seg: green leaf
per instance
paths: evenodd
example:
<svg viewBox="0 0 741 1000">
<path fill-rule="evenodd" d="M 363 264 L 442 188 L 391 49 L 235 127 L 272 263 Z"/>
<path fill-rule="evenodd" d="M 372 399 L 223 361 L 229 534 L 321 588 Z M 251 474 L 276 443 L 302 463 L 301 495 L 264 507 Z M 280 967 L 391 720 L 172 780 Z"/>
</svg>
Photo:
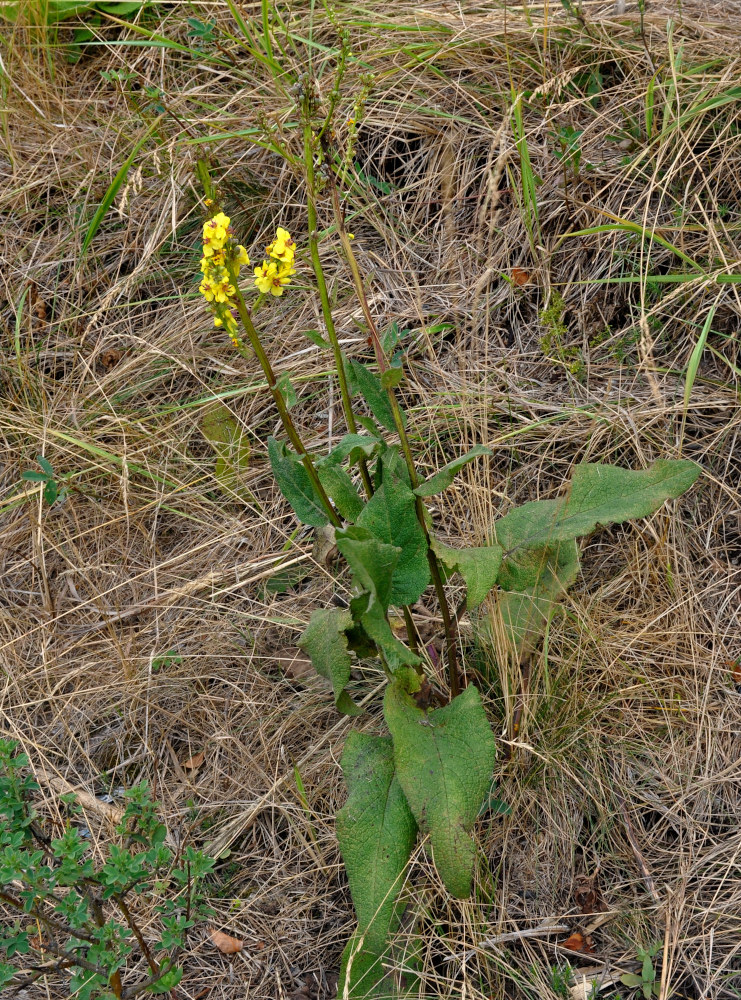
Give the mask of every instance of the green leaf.
<svg viewBox="0 0 741 1000">
<path fill-rule="evenodd" d="M 97 231 L 126 177 L 131 166 L 139 151 L 159 125 L 159 118 L 152 122 L 132 148 L 131 152 L 120 168 L 107 190 L 101 203 L 96 211 L 85 235 L 78 259 L 78 268 L 80 267 L 87 251 Z"/>
<path fill-rule="evenodd" d="M 327 463 L 317 463 L 316 468 L 319 479 L 327 494 L 333 501 L 342 518 L 350 522 L 355 522 L 363 509 L 364 504 L 356 488 L 347 472 L 338 465 Z"/>
<path fill-rule="evenodd" d="M 573 540 L 556 545 L 518 551 L 503 561 L 499 576 L 499 583 L 504 592 L 500 593 L 497 605 L 506 632 L 512 646 L 520 656 L 542 636 L 568 586 L 576 579 L 579 569 L 579 553 L 577 543 Z"/>
<path fill-rule="evenodd" d="M 52 466 L 50 462 L 42 455 L 37 455 L 37 462 L 43 471 L 45 473 L 50 477 L 54 478 L 54 471 Z"/>
<path fill-rule="evenodd" d="M 361 591 L 360 595 L 351 601 L 351 610 L 354 619 L 360 623 L 367 634 L 383 652 L 391 669 L 405 664 L 412 665 L 419 663 L 419 658 L 394 636 L 386 617 L 392 585 L 392 578 L 401 550 L 397 547 L 380 541 L 367 528 L 356 526 L 337 531 L 335 537 L 338 549 L 349 565 L 354 583 Z"/>
<path fill-rule="evenodd" d="M 33 470 L 26 470 L 21 475 L 21 479 L 27 481 L 47 483 L 50 477 L 50 476 L 45 473 L 38 472 Z"/>
<path fill-rule="evenodd" d="M 345 690 L 350 677 L 352 661 L 348 651 L 348 643 L 345 632 L 353 626 L 352 616 L 348 610 L 333 609 L 318 609 L 313 612 L 308 626 L 298 641 L 298 646 L 308 654 L 317 673 L 331 682 L 338 711 L 346 715 L 355 715 L 362 714 L 362 710 L 356 706 Z"/>
<path fill-rule="evenodd" d="M 375 537 L 388 544 L 398 547 L 401 551 L 393 576 L 389 603 L 397 605 L 410 604 L 417 600 L 424 591 L 430 580 L 426 538 L 416 514 L 416 504 L 414 494 L 403 481 L 389 478 L 384 480 L 368 502 L 358 518 L 358 525 L 369 529 Z"/>
<path fill-rule="evenodd" d="M 331 344 L 324 338 L 322 336 L 318 330 L 306 330 L 302 333 L 317 346 L 323 349 L 331 350 Z"/>
<path fill-rule="evenodd" d="M 179 968 L 170 968 L 154 983 L 147 987 L 147 992 L 154 994 L 158 994 L 170 992 L 178 985 L 182 978 L 183 970 Z"/>
<path fill-rule="evenodd" d="M 390 544 L 383 543 L 368 529 L 362 526 L 355 526 L 336 531 L 335 538 L 339 550 L 348 563 L 357 586 L 371 596 L 371 603 L 379 606 L 384 613 L 388 608 L 391 591 L 392 575 L 398 561 L 401 549 Z"/>
<path fill-rule="evenodd" d="M 320 460 L 319 465 L 334 464 L 339 464 L 346 460 L 354 465 L 361 457 L 370 458 L 377 451 L 381 444 L 377 438 L 366 435 L 348 433 L 342 437 L 338 443 L 329 454 Z"/>
<path fill-rule="evenodd" d="M 298 455 L 289 451 L 285 443 L 279 443 L 274 437 L 268 437 L 268 453 L 273 473 L 282 494 L 289 503 L 300 521 L 315 527 L 320 527 L 329 523 L 329 519 L 309 477 Z"/>
<path fill-rule="evenodd" d="M 472 610 L 480 604 L 497 582 L 503 555 L 502 547 L 495 544 L 490 546 L 474 547 L 459 550 L 443 544 L 436 539 L 432 539 L 432 549 L 448 570 L 459 573 L 464 579 L 467 590 L 466 606 L 468 610 Z"/>
<path fill-rule="evenodd" d="M 380 382 L 383 389 L 388 389 L 393 388 L 400 384 L 403 378 L 403 369 L 399 366 L 393 366 L 386 369 L 381 376 Z"/>
<path fill-rule="evenodd" d="M 374 484 L 377 489 L 385 481 L 403 480 L 411 490 L 411 485 L 408 468 L 398 445 L 387 445 L 382 441 L 379 455 L 374 473 Z"/>
<path fill-rule="evenodd" d="M 348 802 L 337 814 L 336 831 L 358 920 L 358 932 L 364 936 L 363 947 L 372 953 L 381 954 L 385 948 L 389 934 L 394 932 L 398 926 L 401 914 L 396 902 L 403 883 L 408 862 L 417 834 L 417 826 L 394 770 L 394 754 L 391 739 L 353 731 L 347 738 L 342 759 L 342 769 L 349 792 Z"/>
<path fill-rule="evenodd" d="M 388 953 L 377 954 L 365 948 L 362 935 L 356 931 L 348 942 L 341 956 L 338 990 L 338 999 L 347 996 L 348 1000 L 397 1000 L 399 995 L 391 975 L 384 970 L 383 962 Z"/>
<path fill-rule="evenodd" d="M 444 708 L 426 712 L 418 707 L 411 695 L 421 684 L 413 670 L 399 670 L 387 689 L 384 702 L 384 713 L 394 744 L 394 756 L 397 776 L 417 823 L 424 832 L 429 831 L 436 866 L 448 890 L 457 898 L 465 898 L 470 894 L 475 852 L 470 833 L 484 798 L 489 791 L 496 755 L 495 741 L 476 687 L 470 686 Z"/>
<path fill-rule="evenodd" d="M 352 358 L 349 363 L 351 381 L 354 387 L 361 393 L 368 405 L 372 414 L 379 423 L 388 430 L 395 431 L 396 427 L 389 398 L 378 377 L 367 368 Z M 402 422 L 404 418 L 402 413 Z"/>
<path fill-rule="evenodd" d="M 642 986 L 643 981 L 640 976 L 630 973 L 624 973 L 620 978 L 621 983 L 629 987 L 635 987 Z"/>
<path fill-rule="evenodd" d="M 569 494 L 560 500 L 527 502 L 496 522 L 494 527 L 496 539 L 506 551 L 519 547 L 529 547 L 571 540 L 590 533 L 598 527 L 646 516 L 654 512 L 668 499 L 677 498 L 693 484 L 701 473 L 701 467 L 689 460 L 659 460 L 645 470 L 634 471 L 599 463 L 585 463 L 576 467 Z"/>
<path fill-rule="evenodd" d="M 250 449 L 247 437 L 242 431 L 238 422 L 225 404 L 220 404 L 204 413 L 201 422 L 201 431 L 216 453 L 217 457 L 214 470 L 214 475 L 226 492 L 233 495 L 238 483 L 240 475 L 246 473 L 249 463 Z"/>
<path fill-rule="evenodd" d="M 43 492 L 44 501 L 51 506 L 57 499 L 59 491 L 56 481 L 50 478 L 47 482 Z"/>
<path fill-rule="evenodd" d="M 461 468 L 481 455 L 492 455 L 492 450 L 482 445 L 475 445 L 470 451 L 448 463 L 435 474 L 418 486 L 414 491 L 417 496 L 424 497 L 429 497 L 441 492 L 451 484 L 456 474 Z"/>
<path fill-rule="evenodd" d="M 712 322 L 717 308 L 717 304 L 713 304 L 709 311 L 700 333 L 698 340 L 693 350 L 688 363 L 685 380 L 684 397 L 684 406 L 685 414 L 689 403 L 694 383 L 697 374 Z"/>
<path fill-rule="evenodd" d="M 290 410 L 298 402 L 296 391 L 287 373 L 283 373 L 277 380 L 276 387 L 281 394 L 283 398 L 286 408 Z"/>
</svg>

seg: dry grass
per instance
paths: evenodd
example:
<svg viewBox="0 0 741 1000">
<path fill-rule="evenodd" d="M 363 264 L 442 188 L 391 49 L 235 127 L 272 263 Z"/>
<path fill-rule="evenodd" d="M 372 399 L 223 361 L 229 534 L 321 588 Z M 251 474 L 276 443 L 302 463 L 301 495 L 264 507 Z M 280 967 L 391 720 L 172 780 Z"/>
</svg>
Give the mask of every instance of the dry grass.
<svg viewBox="0 0 741 1000">
<path fill-rule="evenodd" d="M 501 794 L 513 812 L 479 824 L 480 874 L 472 901 L 447 898 L 421 847 L 411 868 L 409 916 L 398 946 L 422 954 L 422 996 L 555 997 L 552 968 L 627 970 L 638 946 L 663 941 L 663 997 L 721 998 L 741 996 L 739 696 L 727 663 L 739 657 L 738 357 L 741 166 L 739 97 L 741 14 L 736 4 L 652 2 L 643 21 L 633 4 L 588 3 L 579 8 L 451 4 L 337 5 L 357 53 L 376 76 L 356 154 L 363 174 L 350 198 L 349 213 L 378 321 L 416 329 L 406 394 L 421 459 L 431 466 L 466 443 L 489 443 L 496 456 L 467 468 L 435 510 L 443 534 L 480 543 L 493 518 L 523 500 L 554 495 L 578 460 L 603 459 L 637 467 L 657 457 L 692 456 L 707 473 L 692 493 L 641 524 L 596 534 L 585 546 L 582 575 L 531 674 L 517 746 L 500 760 Z M 192 170 L 204 138 L 242 241 L 257 246 L 275 221 L 306 231 L 302 183 L 279 158 L 243 137 L 264 116 L 282 127 L 292 114 L 267 74 L 227 36 L 237 32 L 226 6 L 165 4 L 142 22 L 187 48 L 188 15 L 217 21 L 223 65 L 174 49 L 113 44 L 140 36 L 115 24 L 98 30 L 103 43 L 71 67 L 28 29 L 4 27 L 2 138 L 2 407 L 0 659 L 3 667 L 1 729 L 23 741 L 52 811 L 54 777 L 99 795 L 145 777 L 153 782 L 173 831 L 225 850 L 212 890 L 219 926 L 246 941 L 240 956 L 222 957 L 199 931 L 179 997 L 321 998 L 333 996 L 339 954 L 354 921 L 332 827 L 343 793 L 337 763 L 349 722 L 336 717 L 322 682 L 284 668 L 311 609 L 345 586 L 324 568 L 288 594 L 272 596 L 263 587 L 296 524 L 270 478 L 263 443 L 277 423 L 256 366 L 234 355 L 205 317 L 195 293 L 200 191 Z M 315 298 L 297 289 L 270 312 L 271 353 L 302 387 L 297 419 L 317 449 L 343 431 L 337 397 L 327 409 L 328 361 L 300 332 L 319 323 Z M 167 109 L 80 263 L 86 227 L 117 171 L 150 123 L 100 71 L 126 67 L 163 92 Z M 488 608 L 491 630 L 465 620 L 460 625 L 471 663 L 483 674 L 493 726 L 505 735 L 521 685 L 497 641 L 496 608 Z M 200 421 L 218 398 L 226 402 L 253 448 L 239 494 L 224 495 Z M 321 246 L 336 300 L 338 328 L 353 354 L 366 350 L 348 277 L 331 236 Z M 332 48 L 337 34 L 324 13 L 300 2 L 282 11 L 295 48 L 285 62 L 304 68 L 306 37 Z M 492 936 L 538 926 L 550 918 L 593 936 L 594 954 L 572 955 L 557 946 L 566 933 L 482 946 Z M 41 451 L 70 481 L 69 499 L 50 509 L 20 476 Z M 687 360 L 712 302 L 717 312 L 686 414 L 683 399 Z M 579 176 L 554 157 L 554 133 L 567 126 L 582 131 Z M 562 239 L 568 232 L 617 220 L 635 222 L 664 243 L 620 232 Z M 578 888 L 596 876 L 607 914 L 582 915 Z M 564 299 L 563 331 L 547 330 L 539 316 L 557 291 Z M 536 176 L 537 220 L 523 193 L 524 144 Z M 287 553 L 311 563 L 311 536 L 301 531 Z M 326 89 L 332 53 L 311 49 Z M 342 114 L 352 107 L 360 66 L 348 79 Z M 192 775 L 181 764 L 202 749 L 206 762 Z M 376 696 L 362 725 L 379 729 Z M 240 7 L 259 31 L 259 4 Z M 524 93 L 522 133 L 512 108 Z M 156 662 L 170 648 L 181 659 Z"/>
</svg>

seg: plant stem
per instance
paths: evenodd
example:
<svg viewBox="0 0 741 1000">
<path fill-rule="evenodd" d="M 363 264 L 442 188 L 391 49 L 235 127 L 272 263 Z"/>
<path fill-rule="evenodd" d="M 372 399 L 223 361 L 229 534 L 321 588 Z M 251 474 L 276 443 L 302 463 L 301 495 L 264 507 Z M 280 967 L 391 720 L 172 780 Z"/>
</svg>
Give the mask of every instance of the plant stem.
<svg viewBox="0 0 741 1000">
<path fill-rule="evenodd" d="M 287 409 L 269 360 L 262 346 L 258 332 L 253 323 L 238 284 L 237 268 L 230 266 L 229 271 L 231 281 L 235 289 L 236 306 L 243 326 L 246 332 L 252 348 L 261 366 L 285 431 L 298 454 L 316 492 L 330 520 L 335 527 L 341 527 L 342 521 L 322 486 L 312 460 L 305 448 Z"/>
<path fill-rule="evenodd" d="M 318 225 L 315 198 L 315 180 L 313 160 L 312 131 L 308 118 L 308 109 L 305 103 L 304 109 L 305 119 L 303 132 L 304 142 L 304 157 L 307 185 L 307 203 L 310 256 L 320 298 L 323 317 L 333 352 L 342 401 L 343 410 L 348 429 L 353 434 L 357 433 L 357 425 L 351 402 L 342 353 L 333 319 L 327 287 L 319 255 L 317 233 Z M 361 477 L 368 499 L 374 494 L 373 486 L 365 458 L 361 456 L 358 463 Z"/>
<path fill-rule="evenodd" d="M 457 649 L 451 618 L 438 561 L 432 547 L 422 499 L 415 496 L 415 510 L 426 541 L 428 562 L 441 612 L 446 640 L 451 699 L 459 694 Z M 361 274 L 344 223 L 337 187 L 332 176 L 330 182 L 334 215 L 338 231 L 352 275 L 355 287 L 371 338 L 377 363 L 381 374 L 388 368 L 376 325 L 369 307 Z M 387 393 L 405 461 L 409 474 L 411 486 L 414 491 L 419 482 L 401 411 L 394 388 L 389 386 Z"/>
</svg>

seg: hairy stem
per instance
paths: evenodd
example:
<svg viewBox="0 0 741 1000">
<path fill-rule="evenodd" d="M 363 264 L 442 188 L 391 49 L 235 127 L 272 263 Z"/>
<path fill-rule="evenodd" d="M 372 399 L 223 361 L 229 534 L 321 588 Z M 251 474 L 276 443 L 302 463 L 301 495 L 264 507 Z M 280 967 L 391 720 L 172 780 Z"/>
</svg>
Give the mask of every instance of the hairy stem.
<svg viewBox="0 0 741 1000">
<path fill-rule="evenodd" d="M 357 433 L 357 425 L 351 402 L 342 353 L 333 319 L 327 287 L 318 251 L 317 231 L 318 227 L 315 199 L 315 181 L 313 159 L 312 130 L 307 120 L 304 125 L 304 156 L 307 184 L 307 202 L 310 256 L 320 298 L 323 317 L 333 352 L 342 401 L 343 410 L 348 429 L 352 433 Z M 373 495 L 373 487 L 365 458 L 361 456 L 358 463 L 361 476 L 368 499 Z M 305 108 L 305 114 L 308 119 L 308 109 Z"/>
<path fill-rule="evenodd" d="M 455 636 L 437 558 L 433 552 L 422 499 L 416 496 L 415 501 L 416 514 L 426 540 L 427 556 L 433 583 L 440 607 L 445 632 L 451 697 L 456 697 L 459 691 L 457 650 Z M 339 234 L 372 342 L 377 363 L 381 374 L 388 368 L 377 328 L 369 307 L 361 274 L 345 226 L 337 187 L 332 177 L 330 181 L 334 215 Z M 405 461 L 413 490 L 419 482 L 399 403 L 393 387 L 387 387 L 387 393 Z"/>
<path fill-rule="evenodd" d="M 320 481 L 312 460 L 305 447 L 296 429 L 277 384 L 276 378 L 269 360 L 262 346 L 258 332 L 253 323 L 238 284 L 238 277 L 236 268 L 232 266 L 229 269 L 230 278 L 235 290 L 236 306 L 242 323 L 254 352 L 262 369 L 282 423 L 291 443 L 301 458 L 302 463 L 323 506 L 332 524 L 336 527 L 340 527 L 342 522 Z"/>
</svg>

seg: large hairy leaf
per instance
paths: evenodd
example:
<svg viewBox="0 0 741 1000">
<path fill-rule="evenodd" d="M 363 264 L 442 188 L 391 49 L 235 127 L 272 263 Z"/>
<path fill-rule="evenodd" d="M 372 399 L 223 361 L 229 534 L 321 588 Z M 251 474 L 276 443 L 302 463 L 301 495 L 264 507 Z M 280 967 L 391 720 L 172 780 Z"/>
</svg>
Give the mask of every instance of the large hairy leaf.
<svg viewBox="0 0 741 1000">
<path fill-rule="evenodd" d="M 408 862 L 417 834 L 417 825 L 395 774 L 393 749 L 391 739 L 353 731 L 347 738 L 342 759 L 342 769 L 349 791 L 348 803 L 337 813 L 336 825 L 337 835 L 358 919 L 358 930 L 363 936 L 363 947 L 379 955 L 385 947 L 388 936 L 398 925 L 400 917 L 396 903 Z"/>
<path fill-rule="evenodd" d="M 427 712 L 418 707 L 411 695 L 419 688 L 419 679 L 412 670 L 399 670 L 387 689 L 384 702 L 384 713 L 393 741 L 397 777 L 417 822 L 423 831 L 429 832 L 436 866 L 448 890 L 459 899 L 470 895 L 475 853 L 470 833 L 482 803 L 489 790 L 496 754 L 495 741 L 476 687 L 470 686 L 444 708 Z"/>
<path fill-rule="evenodd" d="M 392 977 L 385 971 L 383 963 L 387 956 L 388 950 L 378 954 L 364 947 L 363 937 L 357 930 L 349 940 L 341 956 L 337 998 L 341 1000 L 347 995 L 348 1000 L 397 1000 L 399 995 Z"/>
<path fill-rule="evenodd" d="M 316 528 L 329 524 L 329 519 L 299 456 L 289 450 L 285 443 L 278 442 L 274 437 L 268 437 L 268 453 L 273 473 L 282 494 L 289 503 L 300 521 Z"/>
<path fill-rule="evenodd" d="M 516 508 L 494 525 L 496 540 L 507 551 L 521 547 L 533 547 L 567 541 L 589 534 L 597 528 L 651 514 L 667 500 L 676 498 L 686 491 L 700 475 L 701 469 L 695 462 L 684 460 L 658 460 L 647 469 L 635 471 L 598 463 L 585 463 L 576 467 L 568 495 L 562 499 L 527 503 Z"/>
<path fill-rule="evenodd" d="M 503 554 L 502 546 L 496 545 L 458 549 L 453 548 L 433 539 L 432 547 L 434 552 L 447 569 L 452 572 L 457 571 L 464 579 L 467 590 L 466 606 L 468 610 L 473 610 L 482 602 L 498 580 Z"/>
<path fill-rule="evenodd" d="M 352 732 L 348 737 L 342 759 L 342 768 L 350 794 L 346 805 L 337 814 L 336 826 L 338 839 L 358 920 L 358 928 L 343 952 L 341 963 L 338 996 L 342 997 L 346 987 L 349 998 L 394 997 L 393 981 L 384 972 L 383 960 L 388 951 L 388 937 L 397 929 L 401 913 L 397 900 L 417 833 L 417 826 L 394 772 L 393 750 L 390 738 Z"/>
<path fill-rule="evenodd" d="M 426 539 L 416 514 L 416 501 L 413 493 L 401 479 L 386 478 L 368 502 L 358 518 L 358 524 L 370 530 L 376 538 L 401 550 L 393 575 L 389 603 L 397 605 L 410 604 L 417 600 L 429 583 L 430 577 Z"/>
<path fill-rule="evenodd" d="M 347 715 L 357 715 L 362 713 L 362 709 L 355 705 L 345 689 L 350 677 L 350 671 L 352 663 L 348 650 L 348 642 L 345 633 L 354 625 L 350 611 L 335 608 L 329 609 L 318 609 L 313 612 L 308 626 L 299 639 L 298 646 L 308 654 L 316 671 L 331 682 L 338 711 Z"/>
<path fill-rule="evenodd" d="M 328 463 L 326 464 L 317 464 L 317 473 L 320 481 L 325 491 L 344 520 L 351 522 L 356 520 L 363 509 L 364 505 L 352 480 L 348 474 L 340 465 Z"/>
<path fill-rule="evenodd" d="M 506 633 L 513 649 L 521 656 L 540 639 L 546 628 L 567 588 L 578 576 L 579 564 L 578 547 L 576 541 L 567 541 L 559 545 L 547 546 L 519 551 L 503 562 L 498 581 L 503 589 L 499 594 L 497 604 Z"/>
</svg>

